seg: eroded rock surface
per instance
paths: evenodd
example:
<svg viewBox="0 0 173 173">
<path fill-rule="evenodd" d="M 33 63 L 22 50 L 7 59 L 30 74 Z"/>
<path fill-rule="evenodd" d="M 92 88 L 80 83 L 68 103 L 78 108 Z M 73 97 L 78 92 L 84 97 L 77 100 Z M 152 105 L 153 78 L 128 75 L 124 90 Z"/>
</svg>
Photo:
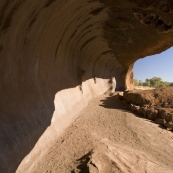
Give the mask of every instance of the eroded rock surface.
<svg viewBox="0 0 173 173">
<path fill-rule="evenodd" d="M 23 159 L 31 152 L 38 152 L 47 146 L 52 141 L 71 123 L 77 112 L 87 105 L 88 101 L 92 98 L 103 93 L 107 90 L 121 90 L 133 88 L 133 64 L 137 59 L 164 51 L 173 45 L 173 0 L 149 0 L 145 1 L 137 0 L 75 0 L 71 1 L 53 0 L 2 0 L 0 4 L 0 109 L 0 124 L 1 128 L 0 137 L 0 172 L 10 173 L 15 171 Z M 35 145 L 36 149 L 32 150 Z"/>
<path fill-rule="evenodd" d="M 111 173 L 173 173 L 173 164 L 172 160 L 173 148 L 173 133 L 161 128 L 156 124 L 146 120 L 137 117 L 132 113 L 124 110 L 123 106 L 119 100 L 116 94 L 113 96 L 102 95 L 90 101 L 87 107 L 84 108 L 79 114 L 79 116 L 54 143 L 47 147 L 45 151 L 40 153 L 34 157 L 30 157 L 25 163 L 21 164 L 17 172 L 18 173 L 22 172 L 27 173 L 40 173 L 44 172 L 53 173 L 60 173 L 58 172 L 68 173 Z"/>
<path fill-rule="evenodd" d="M 151 90 L 141 90 L 125 91 L 123 95 L 123 97 L 129 102 L 138 105 L 145 105 L 165 107 L 172 107 L 173 105 L 173 87 L 168 87 L 164 88 L 160 88 Z"/>
<path fill-rule="evenodd" d="M 141 90 L 125 91 L 123 95 L 120 95 L 120 99 L 123 100 L 124 98 L 124 104 L 125 104 L 129 105 L 127 106 L 131 111 L 135 112 L 140 115 L 144 116 L 144 117 L 156 122 L 156 123 L 161 125 L 168 129 L 173 131 L 173 87 L 167 87 L 165 88 L 149 90 Z"/>
</svg>

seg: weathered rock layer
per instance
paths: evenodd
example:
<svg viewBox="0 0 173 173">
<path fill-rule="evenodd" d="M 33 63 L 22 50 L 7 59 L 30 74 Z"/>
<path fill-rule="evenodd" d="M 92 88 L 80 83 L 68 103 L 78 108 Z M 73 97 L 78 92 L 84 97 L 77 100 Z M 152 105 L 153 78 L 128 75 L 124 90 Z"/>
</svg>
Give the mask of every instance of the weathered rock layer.
<svg viewBox="0 0 173 173">
<path fill-rule="evenodd" d="M 149 0 L 145 1 L 137 0 L 99 0 L 68 1 L 54 0 L 2 0 L 0 4 L 0 94 L 1 98 L 0 103 L 0 121 L 1 125 L 0 140 L 0 160 L 1 164 L 0 168 L 0 172 L 14 172 L 25 156 L 32 150 L 35 145 L 40 148 L 44 146 L 50 141 L 68 125 L 74 117 L 74 113 L 84 107 L 89 99 L 110 89 L 122 90 L 133 86 L 133 63 L 138 59 L 148 55 L 162 52 L 173 45 L 173 15 L 172 11 L 173 7 L 173 2 L 170 0 L 161 1 L 157 0 Z M 43 141 L 36 144 L 39 139 Z"/>
<path fill-rule="evenodd" d="M 138 114 L 143 116 L 144 117 L 156 122 L 156 123 L 161 125 L 168 129 L 169 130 L 173 131 L 173 87 L 167 87 L 165 88 L 161 88 L 150 90 L 138 90 L 128 91 L 124 92 L 123 96 L 120 95 L 120 99 L 123 100 L 124 104 L 128 104 L 126 106 L 132 111 L 137 113 Z"/>
</svg>

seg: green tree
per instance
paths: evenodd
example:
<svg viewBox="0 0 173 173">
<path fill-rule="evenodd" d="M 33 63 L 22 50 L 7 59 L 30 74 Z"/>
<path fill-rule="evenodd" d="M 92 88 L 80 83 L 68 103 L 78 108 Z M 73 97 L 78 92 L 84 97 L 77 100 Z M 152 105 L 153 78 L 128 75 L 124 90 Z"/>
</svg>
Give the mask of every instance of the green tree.
<svg viewBox="0 0 173 173">
<path fill-rule="evenodd" d="M 139 82 L 138 86 L 139 84 L 139 86 L 143 86 L 143 83 L 140 79 Z"/>
<path fill-rule="evenodd" d="M 145 80 L 146 86 L 150 86 L 150 79 L 147 79 Z"/>
<path fill-rule="evenodd" d="M 143 86 L 149 86 L 149 83 L 147 82 L 143 82 Z"/>
<path fill-rule="evenodd" d="M 165 84 L 165 88 L 166 87 L 170 85 L 169 82 L 165 81 L 163 83 Z"/>
<path fill-rule="evenodd" d="M 150 84 L 151 86 L 156 88 L 159 87 L 160 83 L 162 80 L 160 77 L 154 77 L 150 79 Z"/>
<path fill-rule="evenodd" d="M 134 78 L 134 82 L 135 86 L 147 86 L 157 88 L 162 87 L 173 86 L 173 83 L 170 83 L 166 81 L 161 81 L 163 80 L 159 77 L 154 77 L 150 79 L 147 78 L 145 81 L 146 82 L 142 82 L 140 79 L 139 81 L 135 79 Z"/>
<path fill-rule="evenodd" d="M 159 87 L 166 87 L 166 82 L 160 81 Z"/>
<path fill-rule="evenodd" d="M 134 81 L 134 85 L 137 86 L 138 86 L 139 83 L 137 79 L 132 80 Z"/>
</svg>

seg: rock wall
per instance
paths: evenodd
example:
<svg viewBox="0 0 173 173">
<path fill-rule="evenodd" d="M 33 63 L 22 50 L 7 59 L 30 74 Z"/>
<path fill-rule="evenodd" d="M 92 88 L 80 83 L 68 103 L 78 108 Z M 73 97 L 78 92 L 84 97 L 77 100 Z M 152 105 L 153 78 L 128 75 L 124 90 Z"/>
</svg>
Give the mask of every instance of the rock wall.
<svg viewBox="0 0 173 173">
<path fill-rule="evenodd" d="M 170 0 L 161 1 L 157 0 L 149 0 L 145 1 L 139 0 L 85 0 L 81 1 L 77 0 L 70 1 L 54 0 L 2 0 L 0 4 L 0 113 L 0 124 L 1 128 L 0 137 L 0 172 L 15 172 L 22 160 L 30 153 L 33 147 L 35 152 L 49 144 L 74 118 L 77 112 L 87 105 L 87 101 L 96 96 L 103 93 L 109 89 L 114 90 L 121 90 L 133 88 L 133 65 L 136 60 L 145 56 L 162 52 L 173 45 L 173 30 L 172 26 L 173 20 L 173 2 Z"/>
</svg>

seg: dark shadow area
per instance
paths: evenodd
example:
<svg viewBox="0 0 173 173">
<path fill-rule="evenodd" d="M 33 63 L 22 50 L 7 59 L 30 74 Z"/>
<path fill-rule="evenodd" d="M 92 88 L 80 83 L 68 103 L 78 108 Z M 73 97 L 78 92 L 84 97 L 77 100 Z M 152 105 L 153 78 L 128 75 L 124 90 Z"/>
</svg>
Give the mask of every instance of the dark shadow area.
<svg viewBox="0 0 173 173">
<path fill-rule="evenodd" d="M 88 165 L 87 165 L 90 160 L 90 157 L 92 153 L 92 151 L 88 152 L 87 154 L 76 160 L 78 164 L 77 168 L 79 172 L 80 173 L 89 173 L 89 169 Z M 72 171 L 71 172 L 71 173 L 75 173 L 75 170 L 74 170 Z"/>
<path fill-rule="evenodd" d="M 1 126 L 0 139 L 0 161 L 1 163 L 0 168 L 0 172 L 9 173 L 15 172 L 21 162 L 26 155 L 29 154 L 39 139 L 51 123 L 52 116 L 54 111 L 54 94 L 49 93 L 47 97 L 43 98 L 43 96 L 38 89 L 38 91 L 33 90 L 29 91 L 27 89 L 21 88 L 20 92 L 12 90 L 13 89 L 6 90 L 1 94 L 0 111 L 0 122 Z"/>
<path fill-rule="evenodd" d="M 89 155 L 90 157 L 91 153 L 89 153 L 77 160 L 78 162 L 79 160 L 79 165 L 77 167 L 80 171 L 78 172 L 83 173 L 89 173 L 89 166 L 88 168 L 87 163 L 88 163 L 90 159 Z"/>
<path fill-rule="evenodd" d="M 119 101 L 119 97 L 120 96 L 116 95 L 111 96 L 111 93 L 109 97 L 105 97 L 107 98 L 105 100 L 101 100 L 102 104 L 99 106 L 105 107 L 103 108 L 115 109 L 119 109 L 123 111 L 124 111 L 128 112 L 127 111 L 125 108 L 125 104 L 124 106 L 120 100 Z"/>
</svg>

